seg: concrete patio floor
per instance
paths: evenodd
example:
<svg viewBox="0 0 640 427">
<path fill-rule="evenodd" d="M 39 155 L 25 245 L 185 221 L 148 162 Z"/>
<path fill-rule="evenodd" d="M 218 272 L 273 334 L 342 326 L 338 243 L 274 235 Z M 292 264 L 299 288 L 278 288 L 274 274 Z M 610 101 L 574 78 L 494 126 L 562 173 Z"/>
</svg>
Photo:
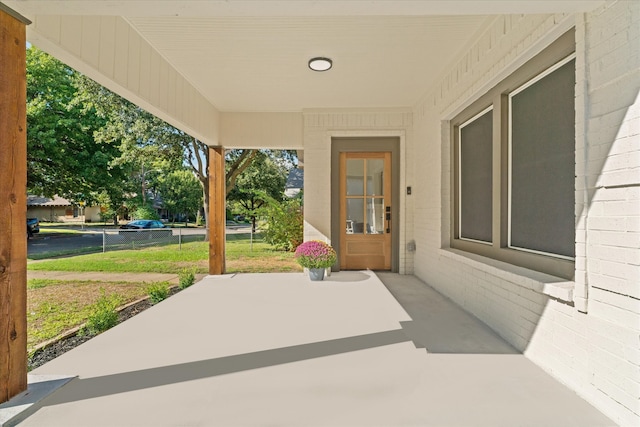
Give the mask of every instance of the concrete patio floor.
<svg viewBox="0 0 640 427">
<path fill-rule="evenodd" d="M 363 272 L 336 272 L 322 282 L 311 282 L 302 273 L 250 274 L 206 278 L 197 284 L 33 371 L 37 375 L 78 375 L 74 379 L 43 400 L 19 426 L 439 426 L 609 426 L 615 423 L 509 346 L 482 323 L 412 276 Z"/>
</svg>

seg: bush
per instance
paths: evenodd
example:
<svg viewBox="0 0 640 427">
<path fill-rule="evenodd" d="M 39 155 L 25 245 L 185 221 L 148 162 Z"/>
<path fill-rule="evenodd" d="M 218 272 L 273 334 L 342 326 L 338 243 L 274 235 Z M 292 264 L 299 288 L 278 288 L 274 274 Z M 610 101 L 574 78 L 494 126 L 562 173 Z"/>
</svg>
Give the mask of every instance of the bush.
<svg viewBox="0 0 640 427">
<path fill-rule="evenodd" d="M 194 270 L 190 270 L 184 269 L 179 275 L 179 288 L 182 289 L 189 287 L 195 283 L 195 272 Z"/>
<path fill-rule="evenodd" d="M 118 323 L 118 317 L 117 308 L 122 302 L 120 297 L 115 294 L 108 296 L 105 294 L 104 289 L 101 289 L 102 294 L 94 306 L 86 324 L 86 328 L 89 333 L 97 334 L 107 330 L 114 326 Z"/>
<path fill-rule="evenodd" d="M 158 214 L 152 207 L 148 206 L 142 206 L 137 208 L 133 215 L 132 215 L 134 219 L 135 219 L 161 220 Z"/>
<path fill-rule="evenodd" d="M 274 199 L 269 200 L 269 204 L 265 211 L 266 223 L 266 227 L 263 233 L 264 240 L 277 248 L 292 251 L 303 241 L 303 219 L 302 198 L 295 198 L 279 202 Z"/>
<path fill-rule="evenodd" d="M 169 291 L 169 287 L 167 282 L 157 282 L 148 286 L 146 290 L 150 298 L 151 304 L 156 304 L 162 301 L 168 297 Z"/>
</svg>

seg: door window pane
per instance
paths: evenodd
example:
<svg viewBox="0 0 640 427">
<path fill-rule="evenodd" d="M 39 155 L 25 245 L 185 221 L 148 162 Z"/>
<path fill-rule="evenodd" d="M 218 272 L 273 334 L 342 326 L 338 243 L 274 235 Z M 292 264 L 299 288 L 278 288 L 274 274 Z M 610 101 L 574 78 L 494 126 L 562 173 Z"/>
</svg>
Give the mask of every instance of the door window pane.
<svg viewBox="0 0 640 427">
<path fill-rule="evenodd" d="M 348 234 L 364 234 L 364 199 L 359 198 L 357 199 L 346 199 L 346 206 L 347 230 Z"/>
<path fill-rule="evenodd" d="M 384 184 L 383 180 L 384 176 L 384 159 L 366 159 L 366 168 L 367 180 L 366 195 L 375 195 L 377 196 L 384 195 Z"/>
<path fill-rule="evenodd" d="M 379 198 L 368 198 L 366 207 L 367 213 L 367 221 L 365 229 L 367 234 L 383 234 L 385 228 L 384 205 L 384 200 Z"/>
<path fill-rule="evenodd" d="M 346 164 L 346 194 L 352 196 L 364 195 L 364 159 L 347 159 Z"/>
</svg>

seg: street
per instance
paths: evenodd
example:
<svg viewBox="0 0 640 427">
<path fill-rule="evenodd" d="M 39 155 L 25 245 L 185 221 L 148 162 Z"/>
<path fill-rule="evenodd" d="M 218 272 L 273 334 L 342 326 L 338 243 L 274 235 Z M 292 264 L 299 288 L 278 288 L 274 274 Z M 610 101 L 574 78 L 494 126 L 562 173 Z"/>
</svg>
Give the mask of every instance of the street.
<svg viewBox="0 0 640 427">
<path fill-rule="evenodd" d="M 103 242 L 103 236 L 101 228 L 93 230 L 86 230 L 81 234 L 72 234 L 38 233 L 32 238 L 28 240 L 27 250 L 28 256 L 50 253 L 54 254 L 75 251 L 83 251 L 90 252 L 102 250 Z M 250 225 L 243 225 L 226 226 L 226 234 L 248 234 L 252 231 Z M 193 235 L 200 235 L 205 233 L 205 229 L 187 228 L 182 229 L 172 229 L 174 236 L 180 233 L 184 236 Z M 109 229 L 108 233 L 114 233 L 118 229 Z"/>
</svg>

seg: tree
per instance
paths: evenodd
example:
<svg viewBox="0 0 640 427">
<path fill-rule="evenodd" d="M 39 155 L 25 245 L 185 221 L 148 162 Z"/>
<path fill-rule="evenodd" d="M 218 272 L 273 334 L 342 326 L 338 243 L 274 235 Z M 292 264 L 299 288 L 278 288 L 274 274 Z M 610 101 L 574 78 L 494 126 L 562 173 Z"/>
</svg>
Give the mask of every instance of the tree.
<svg viewBox="0 0 640 427">
<path fill-rule="evenodd" d="M 27 169 L 28 181 L 27 186 L 30 193 L 48 196 L 59 195 L 74 201 L 92 201 L 95 195 L 112 186 L 113 181 L 123 177 L 120 168 L 110 168 L 111 161 L 120 154 L 116 145 L 94 139 L 94 133 L 105 124 L 105 119 L 99 115 L 94 108 L 78 100 L 80 75 L 64 64 L 34 47 L 29 47 L 27 51 Z"/>
<path fill-rule="evenodd" d="M 185 214 L 185 223 L 190 213 L 195 214 L 202 208 L 203 198 L 201 187 L 197 179 L 191 171 L 184 169 L 171 172 L 166 176 L 161 179 L 158 187 L 164 206 L 170 213 L 175 224 L 176 214 Z"/>
<path fill-rule="evenodd" d="M 265 194 L 274 199 L 281 200 L 283 196 L 284 186 L 286 181 L 287 171 L 284 165 L 278 163 L 270 152 L 266 151 L 259 151 L 254 158 L 250 165 L 247 166 L 243 172 L 237 175 L 236 180 L 236 184 L 228 195 L 228 200 L 235 203 L 239 210 L 247 216 L 251 218 L 254 232 L 256 228 L 256 218 L 258 214 L 258 210 L 265 205 L 267 201 L 263 194 Z"/>
<path fill-rule="evenodd" d="M 79 79 L 80 92 L 79 99 L 86 105 L 90 105 L 105 121 L 104 125 L 95 132 L 96 141 L 118 145 L 119 155 L 111 161 L 111 166 L 121 168 L 127 172 L 127 181 L 120 186 L 119 191 L 136 196 L 128 198 L 129 209 L 135 210 L 139 207 L 150 207 L 150 196 L 155 197 L 159 177 L 183 167 L 184 152 L 181 142 L 184 134 L 165 122 L 82 75 Z"/>
<path fill-rule="evenodd" d="M 303 201 L 302 192 L 292 199 L 278 200 L 265 195 L 265 200 L 268 202 L 263 210 L 266 221 L 266 228 L 263 233 L 264 240 L 278 249 L 293 251 L 303 242 L 303 230 L 304 219 L 302 201 Z"/>
<path fill-rule="evenodd" d="M 80 202 L 100 199 L 115 222 L 124 205 L 130 210 L 149 206 L 150 196 L 157 198 L 160 178 L 183 168 L 184 163 L 188 165 L 200 183 L 203 203 L 206 213 L 209 207 L 209 146 L 156 117 L 33 47 L 28 50 L 28 79 L 29 191 L 50 196 L 58 194 Z M 226 154 L 226 191 L 229 196 L 234 190 L 238 179 L 260 155 L 259 149 L 229 150 Z M 274 158 L 292 156 L 291 152 L 262 151 Z M 273 160 L 280 167 L 287 162 Z M 256 198 L 253 204 L 262 205 Z"/>
</svg>

